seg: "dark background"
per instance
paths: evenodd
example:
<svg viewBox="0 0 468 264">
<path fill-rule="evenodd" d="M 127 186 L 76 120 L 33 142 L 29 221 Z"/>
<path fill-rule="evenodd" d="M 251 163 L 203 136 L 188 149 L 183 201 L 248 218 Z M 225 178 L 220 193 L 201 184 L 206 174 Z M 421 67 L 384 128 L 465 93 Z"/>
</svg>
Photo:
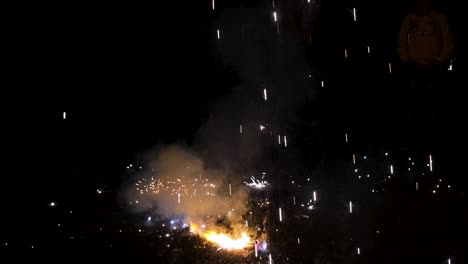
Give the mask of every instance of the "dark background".
<svg viewBox="0 0 468 264">
<path fill-rule="evenodd" d="M 5 72 L 3 98 L 4 172 L 1 187 L 3 209 L 0 242 L 4 240 L 18 250 L 28 250 L 30 243 L 52 248 L 61 245 L 69 249 L 100 249 L 100 240 L 88 239 L 81 245 L 60 242 L 66 237 L 53 227 L 58 220 L 71 226 L 69 232 L 91 237 L 103 215 L 111 219 L 113 210 L 96 202 L 96 188 L 103 188 L 109 192 L 117 190 L 124 179 L 123 168 L 140 153 L 159 143 L 183 142 L 189 145 L 193 142 L 197 131 L 210 117 L 215 103 L 227 97 L 240 82 L 239 69 L 225 62 L 215 43 L 217 22 L 223 19 L 223 10 L 232 7 L 265 8 L 265 17 L 271 16 L 271 1 L 244 1 L 218 0 L 216 12 L 212 12 L 209 1 L 169 1 L 148 5 L 115 2 L 106 4 L 37 4 L 5 8 L 8 49 L 3 49 L 8 58 Z M 324 80 L 326 85 L 321 89 L 318 81 L 311 88 L 317 93 L 297 108 L 297 121 L 289 129 L 298 143 L 298 157 L 306 167 L 314 168 L 318 164 L 341 158 L 342 150 L 335 141 L 346 131 L 353 135 L 355 149 L 405 149 L 403 124 L 404 111 L 401 107 L 405 95 L 398 76 L 400 68 L 395 50 L 400 21 L 410 8 L 408 1 L 315 1 L 318 10 L 305 28 L 311 29 L 312 43 L 306 38 L 298 38 L 303 48 L 307 64 L 318 80 Z M 465 67 L 464 11 L 457 1 L 439 1 L 438 6 L 448 17 L 455 44 L 454 69 L 444 90 L 440 90 L 443 106 L 443 121 L 428 128 L 443 132 L 437 138 L 436 149 L 446 164 L 444 174 L 462 187 L 465 175 L 464 132 L 465 108 L 463 71 Z M 300 3 L 279 1 L 279 9 L 285 10 L 282 30 L 304 32 Z M 436 208 L 452 208 L 459 221 L 463 220 L 466 203 L 449 197 Z M 421 232 L 426 234 L 445 214 L 441 209 Z M 65 205 L 55 212 L 50 212 L 48 204 L 50 200 Z M 357 5 L 358 23 L 352 22 L 352 9 Z M 388 74 L 388 62 L 392 62 L 394 74 Z M 393 195 L 379 203 L 383 208 Z M 370 56 L 365 52 L 368 44 L 372 47 Z M 335 176 L 336 185 L 346 181 Z M 62 111 L 67 111 L 67 120 L 62 120 Z M 348 50 L 349 59 L 344 59 L 344 48 Z M 66 213 L 73 209 L 73 218 Z M 406 253 L 393 254 L 402 258 Z"/>
</svg>

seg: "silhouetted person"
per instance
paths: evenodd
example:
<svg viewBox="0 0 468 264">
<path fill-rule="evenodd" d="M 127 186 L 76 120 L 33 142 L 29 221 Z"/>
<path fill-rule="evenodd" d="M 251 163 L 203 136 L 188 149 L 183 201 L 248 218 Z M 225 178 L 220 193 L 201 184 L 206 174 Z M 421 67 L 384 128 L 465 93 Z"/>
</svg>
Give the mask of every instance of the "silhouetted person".
<svg viewBox="0 0 468 264">
<path fill-rule="evenodd" d="M 404 19 L 400 31 L 398 41 L 398 54 L 404 66 L 405 78 L 409 83 L 408 100 L 408 116 L 409 125 L 410 141 L 418 141 L 418 145 L 425 144 L 423 141 L 431 140 L 437 125 L 436 121 L 437 117 L 440 113 L 437 109 L 442 104 L 441 100 L 436 100 L 444 93 L 441 83 L 447 69 L 447 62 L 453 50 L 452 40 L 449 32 L 447 20 L 443 15 L 437 12 L 432 9 L 429 1 L 425 0 L 416 0 L 416 8 L 415 12 L 408 14 Z"/>
</svg>

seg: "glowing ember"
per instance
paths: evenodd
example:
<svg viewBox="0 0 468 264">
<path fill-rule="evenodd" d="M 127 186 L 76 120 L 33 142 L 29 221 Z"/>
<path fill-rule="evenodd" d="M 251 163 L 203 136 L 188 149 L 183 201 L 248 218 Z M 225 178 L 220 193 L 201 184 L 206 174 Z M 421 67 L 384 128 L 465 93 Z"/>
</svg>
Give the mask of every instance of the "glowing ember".
<svg viewBox="0 0 468 264">
<path fill-rule="evenodd" d="M 241 237 L 239 238 L 233 238 L 225 234 L 212 231 L 202 234 L 204 238 L 205 238 L 209 241 L 217 245 L 222 249 L 233 250 L 240 250 L 245 248 L 251 244 L 250 238 L 248 237 L 246 233 L 242 233 Z"/>
</svg>

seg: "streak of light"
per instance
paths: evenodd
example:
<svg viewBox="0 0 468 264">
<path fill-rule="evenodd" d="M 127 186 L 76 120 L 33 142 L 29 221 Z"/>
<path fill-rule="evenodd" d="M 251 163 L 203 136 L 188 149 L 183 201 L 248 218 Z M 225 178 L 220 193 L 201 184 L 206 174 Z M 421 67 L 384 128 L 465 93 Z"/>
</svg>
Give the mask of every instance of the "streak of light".
<svg viewBox="0 0 468 264">
<path fill-rule="evenodd" d="M 390 75 L 392 72 L 392 66 L 390 62 L 388 63 L 389 71 Z"/>
<path fill-rule="evenodd" d="M 63 112 L 63 118 L 65 121 L 67 114 L 66 112 Z"/>
<path fill-rule="evenodd" d="M 345 54 L 345 58 L 349 57 L 348 56 L 347 49 L 344 50 Z"/>
<path fill-rule="evenodd" d="M 281 145 L 281 135 L 278 135 L 278 144 Z"/>
<path fill-rule="evenodd" d="M 217 29 L 217 38 L 220 39 L 220 31 L 221 30 Z"/>
<path fill-rule="evenodd" d="M 356 8 L 353 8 L 353 16 L 355 23 L 357 20 Z"/>
<path fill-rule="evenodd" d="M 349 134 L 345 133 L 345 142 L 348 143 L 348 135 Z"/>
<path fill-rule="evenodd" d="M 349 212 L 352 213 L 352 209 L 353 205 L 352 207 L 352 201 L 350 201 L 349 204 Z"/>
<path fill-rule="evenodd" d="M 360 255 L 360 248 L 358 246 L 357 250 L 357 254 Z"/>
<path fill-rule="evenodd" d="M 321 81 L 321 86 L 324 87 L 324 81 Z"/>
<path fill-rule="evenodd" d="M 281 223 L 283 219 L 282 216 L 282 208 L 279 208 L 279 219 Z"/>
<path fill-rule="evenodd" d="M 297 241 L 299 245 L 300 243 L 300 238 L 298 236 Z"/>
<path fill-rule="evenodd" d="M 419 189 L 419 185 L 417 181 L 416 183 L 416 191 L 420 190 Z"/>
<path fill-rule="evenodd" d="M 393 165 L 390 165 L 390 172 L 393 176 L 393 171 L 394 173 L 393 169 Z"/>
<path fill-rule="evenodd" d="M 317 199 L 316 194 L 316 191 L 313 191 L 313 197 L 314 203 Z"/>
<path fill-rule="evenodd" d="M 232 195 L 231 184 L 229 184 L 229 195 L 231 196 Z"/>
<path fill-rule="evenodd" d="M 370 46 L 367 46 L 367 51 L 369 55 L 370 53 Z"/>
<path fill-rule="evenodd" d="M 263 91 L 264 95 L 264 100 L 267 101 L 267 91 L 266 87 Z"/>
<path fill-rule="evenodd" d="M 212 10 L 215 10 L 215 0 L 212 0 Z"/>
<path fill-rule="evenodd" d="M 272 257 L 270 253 L 269 256 L 269 264 L 272 264 Z M 449 264 L 450 264 L 450 263 L 449 262 Z"/>
<path fill-rule="evenodd" d="M 283 140 L 284 142 L 284 146 L 287 147 L 287 138 L 285 135 Z"/>
<path fill-rule="evenodd" d="M 356 162 L 355 154 L 353 154 L 352 158 L 353 156 L 353 163 L 355 166 Z"/>
<path fill-rule="evenodd" d="M 277 22 L 277 15 L 275 10 L 273 13 L 274 21 Z"/>
<path fill-rule="evenodd" d="M 433 166 L 432 155 L 429 155 L 429 162 L 430 170 L 432 173 L 433 169 Z"/>
<path fill-rule="evenodd" d="M 241 135 L 243 132 L 242 125 L 241 124 L 239 128 L 240 130 Z"/>
</svg>

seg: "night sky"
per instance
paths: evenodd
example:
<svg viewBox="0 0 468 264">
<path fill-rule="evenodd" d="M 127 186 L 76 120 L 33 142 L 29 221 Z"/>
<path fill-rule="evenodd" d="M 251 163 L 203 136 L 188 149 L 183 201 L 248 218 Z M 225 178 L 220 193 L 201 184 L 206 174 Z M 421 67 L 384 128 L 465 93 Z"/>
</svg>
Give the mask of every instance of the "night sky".
<svg viewBox="0 0 468 264">
<path fill-rule="evenodd" d="M 435 7 L 447 16 L 455 48 L 435 105 L 428 106 L 437 113 L 436 119 L 407 121 L 408 100 L 404 69 L 396 52 L 397 38 L 402 19 L 411 9 L 411 1 L 257 0 L 216 0 L 214 11 L 211 0 L 197 1 L 164 1 L 152 4 L 114 3 L 39 4 L 6 8 L 8 43 L 2 110 L 4 167 L 1 188 L 0 252 L 25 252 L 20 258 L 46 253 L 49 260 L 64 260 L 59 254 L 89 258 L 97 256 L 109 261 L 149 261 L 156 263 L 289 263 L 466 263 L 467 214 L 466 187 L 466 106 L 464 92 L 465 45 L 462 8 L 454 1 L 438 1 Z M 255 258 L 252 247 L 237 253 L 222 249 L 205 241 L 202 248 L 194 249 L 203 240 L 184 227 L 172 231 L 165 226 L 175 219 L 186 224 L 198 205 L 190 205 L 190 212 L 164 214 L 162 208 L 174 204 L 161 202 L 156 195 L 150 199 L 151 209 L 136 204 L 132 191 L 138 181 L 168 177 L 186 167 L 198 167 L 207 178 L 219 184 L 217 198 L 234 203 L 226 188 L 232 185 L 247 209 L 238 216 L 250 223 L 248 228 L 260 230 L 253 239 L 264 239 L 269 246 Z M 268 181 L 268 186 L 259 190 L 247 186 L 251 176 Z M 216 224 L 234 229 L 234 224 L 219 215 Z M 283 211 L 284 219 L 278 219 L 278 208 Z M 311 198 L 315 191 L 319 199 Z"/>
</svg>

